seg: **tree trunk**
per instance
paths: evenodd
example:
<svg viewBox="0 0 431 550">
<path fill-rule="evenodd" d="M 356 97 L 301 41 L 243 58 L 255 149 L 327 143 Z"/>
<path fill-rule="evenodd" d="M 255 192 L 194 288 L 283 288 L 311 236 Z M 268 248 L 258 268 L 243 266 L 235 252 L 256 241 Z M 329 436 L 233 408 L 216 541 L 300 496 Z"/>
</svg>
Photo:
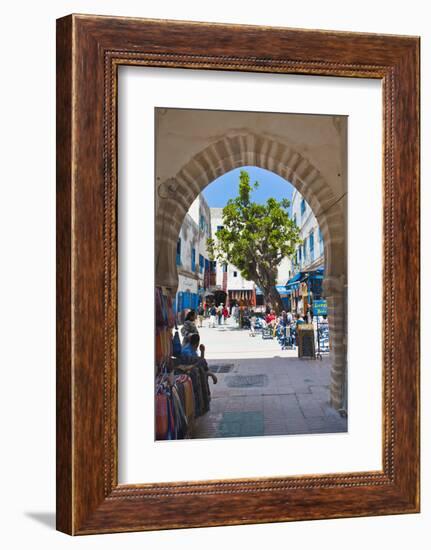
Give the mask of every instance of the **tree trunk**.
<svg viewBox="0 0 431 550">
<path fill-rule="evenodd" d="M 285 309 L 279 293 L 276 288 L 276 281 L 275 277 L 277 273 L 277 268 L 269 269 L 268 267 L 261 264 L 256 266 L 255 272 L 256 278 L 254 279 L 258 284 L 264 295 L 266 305 L 274 309 L 276 313 L 280 313 Z"/>
<path fill-rule="evenodd" d="M 275 286 L 272 285 L 268 290 L 269 290 L 268 294 L 269 294 L 271 305 L 274 310 L 279 314 L 283 311 L 285 307 L 283 303 L 279 293 Z"/>
<path fill-rule="evenodd" d="M 285 305 L 283 303 L 279 293 L 274 285 L 260 285 L 263 292 L 266 305 L 275 310 L 275 312 L 279 314 L 285 309 Z"/>
</svg>

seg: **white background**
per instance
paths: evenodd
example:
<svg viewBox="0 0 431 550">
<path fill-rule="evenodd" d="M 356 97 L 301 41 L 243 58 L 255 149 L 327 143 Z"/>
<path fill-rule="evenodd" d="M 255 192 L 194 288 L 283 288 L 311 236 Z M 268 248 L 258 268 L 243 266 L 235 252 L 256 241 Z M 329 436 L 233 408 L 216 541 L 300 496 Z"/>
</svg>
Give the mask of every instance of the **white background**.
<svg viewBox="0 0 431 550">
<path fill-rule="evenodd" d="M 378 470 L 382 469 L 381 450 L 381 381 L 382 377 L 381 364 L 382 198 L 381 175 L 382 97 L 381 82 L 377 80 L 343 79 L 279 75 L 239 74 L 209 71 L 204 72 L 123 66 L 120 70 L 119 95 L 119 329 L 119 450 L 119 481 L 127 483 L 216 479 Z M 153 288 L 154 222 L 152 209 L 144 206 L 154 202 L 154 172 L 154 109 L 155 105 L 184 108 L 244 110 L 327 114 L 348 115 L 348 194 L 349 206 L 348 221 L 349 325 L 348 329 L 349 401 L 348 433 L 344 434 L 265 437 L 264 446 L 261 438 L 233 438 L 167 442 L 154 441 L 153 369 L 148 367 L 153 353 L 154 334 L 153 315 L 148 299 L 148 290 Z M 367 303 L 366 352 L 364 348 L 364 295 L 375 297 Z M 355 207 L 362 202 L 367 205 L 367 224 L 363 223 L 362 210 Z M 367 352 L 374 360 L 367 360 Z"/>
<path fill-rule="evenodd" d="M 2 75 L 0 125 L 2 138 L 1 207 L 1 355 L 2 379 L 0 403 L 1 433 L 1 543 L 4 548 L 33 548 L 60 549 L 68 547 L 91 548 L 181 548 L 194 549 L 245 546 L 250 548 L 295 546 L 306 549 L 344 547 L 354 550 L 385 545 L 391 549 L 428 548 L 429 540 L 425 541 L 431 519 L 430 474 L 430 352 L 424 339 L 422 365 L 422 385 L 425 390 L 422 411 L 423 440 L 422 515 L 333 520 L 327 521 L 97 536 L 74 539 L 53 531 L 55 492 L 54 482 L 55 432 L 54 274 L 55 260 L 55 18 L 71 12 L 94 13 L 228 22 L 422 35 L 422 151 L 431 151 L 430 97 L 431 33 L 425 2 L 367 1 L 349 4 L 344 1 L 275 2 L 270 0 L 253 6 L 250 1 L 219 0 L 216 4 L 197 1 L 169 2 L 162 0 L 145 3 L 131 0 L 73 1 L 58 0 L 41 3 L 15 1 L 4 4 L 2 12 Z M 422 236 L 423 248 L 422 271 L 423 290 L 422 325 L 424 335 L 430 334 L 431 226 L 429 211 L 431 206 L 430 165 L 423 153 Z"/>
</svg>

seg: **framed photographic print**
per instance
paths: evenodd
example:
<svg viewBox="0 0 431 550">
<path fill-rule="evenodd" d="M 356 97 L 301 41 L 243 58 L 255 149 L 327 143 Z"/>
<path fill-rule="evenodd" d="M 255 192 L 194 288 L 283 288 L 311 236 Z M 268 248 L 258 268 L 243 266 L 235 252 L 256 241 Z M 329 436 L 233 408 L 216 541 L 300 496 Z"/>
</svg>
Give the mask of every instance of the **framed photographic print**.
<svg viewBox="0 0 431 550">
<path fill-rule="evenodd" d="M 419 512 L 419 39 L 415 37 L 75 15 L 57 21 L 57 528 L 69 535 Z"/>
</svg>

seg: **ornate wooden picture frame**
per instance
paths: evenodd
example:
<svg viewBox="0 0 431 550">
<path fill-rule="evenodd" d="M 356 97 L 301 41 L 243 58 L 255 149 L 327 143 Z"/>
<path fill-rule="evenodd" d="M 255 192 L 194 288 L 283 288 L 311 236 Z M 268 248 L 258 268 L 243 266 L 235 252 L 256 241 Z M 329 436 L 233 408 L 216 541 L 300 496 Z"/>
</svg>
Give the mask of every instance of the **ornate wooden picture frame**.
<svg viewBox="0 0 431 550">
<path fill-rule="evenodd" d="M 57 529 L 69 534 L 83 534 L 406 513 L 419 512 L 419 38 L 413 37 L 107 17 L 71 15 L 57 21 Z M 382 471 L 266 478 L 124 485 L 118 483 L 117 335 L 117 69 L 121 65 L 331 76 L 381 79 L 383 87 L 383 192 L 384 201 L 383 304 L 383 410 Z"/>
</svg>

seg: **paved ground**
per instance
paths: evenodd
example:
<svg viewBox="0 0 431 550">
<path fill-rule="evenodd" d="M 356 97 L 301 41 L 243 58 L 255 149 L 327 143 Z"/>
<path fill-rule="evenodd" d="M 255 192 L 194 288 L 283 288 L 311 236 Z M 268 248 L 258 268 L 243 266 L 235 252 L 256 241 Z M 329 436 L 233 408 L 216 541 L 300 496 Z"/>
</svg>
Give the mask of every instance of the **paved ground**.
<svg viewBox="0 0 431 550">
<path fill-rule="evenodd" d="M 232 324 L 209 329 L 206 321 L 200 330 L 201 341 L 206 347 L 206 357 L 210 367 L 218 376 L 218 383 L 214 386 L 210 380 L 212 396 L 210 412 L 195 421 L 192 438 L 236 437 L 243 436 L 346 432 L 347 428 L 347 419 L 340 416 L 329 404 L 330 365 L 327 357 L 322 360 L 309 360 L 297 359 L 297 351 L 281 350 L 277 340 L 263 340 L 260 335 L 250 337 L 248 331 L 240 330 Z"/>
</svg>

